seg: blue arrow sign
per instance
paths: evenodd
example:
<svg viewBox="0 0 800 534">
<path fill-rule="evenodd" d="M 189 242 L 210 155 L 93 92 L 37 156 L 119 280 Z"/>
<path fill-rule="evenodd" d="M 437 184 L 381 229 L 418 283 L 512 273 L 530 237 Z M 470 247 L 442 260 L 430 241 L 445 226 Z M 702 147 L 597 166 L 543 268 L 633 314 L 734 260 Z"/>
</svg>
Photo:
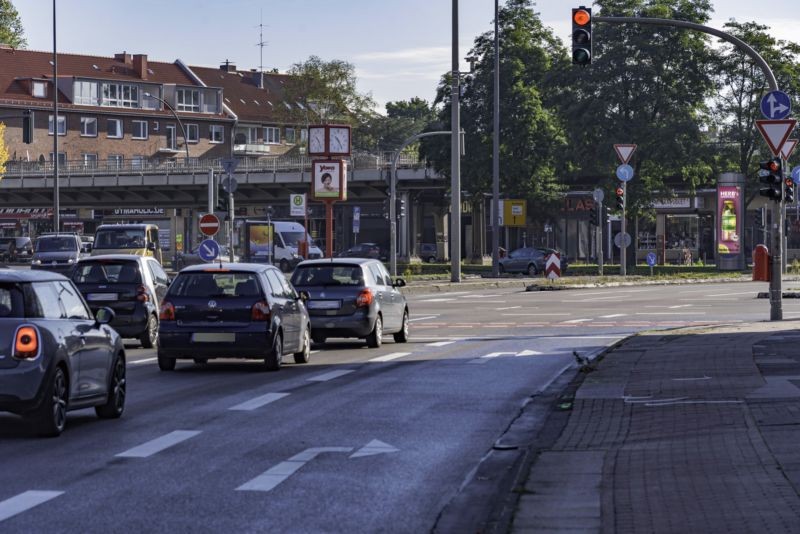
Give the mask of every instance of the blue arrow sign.
<svg viewBox="0 0 800 534">
<path fill-rule="evenodd" d="M 765 118 L 774 120 L 787 118 L 791 111 L 791 102 L 789 97 L 785 92 L 775 90 L 777 91 L 771 91 L 762 98 L 760 106 L 762 114 Z"/>
<path fill-rule="evenodd" d="M 800 166 L 795 166 L 797 167 L 794 167 L 791 173 L 791 175 L 792 179 L 795 184 L 800 184 Z"/>
<path fill-rule="evenodd" d="M 655 266 L 657 260 L 656 255 L 655 253 L 651 252 L 647 254 L 646 259 L 647 264 L 651 267 Z"/>
<path fill-rule="evenodd" d="M 634 174 L 634 170 L 630 165 L 626 164 L 622 164 L 617 167 L 616 171 L 616 175 L 618 179 L 624 182 L 628 182 L 633 178 Z"/>
<path fill-rule="evenodd" d="M 213 261 L 219 256 L 220 252 L 220 246 L 215 240 L 211 239 L 206 239 L 199 244 L 198 250 L 198 254 L 201 259 L 207 262 Z"/>
</svg>

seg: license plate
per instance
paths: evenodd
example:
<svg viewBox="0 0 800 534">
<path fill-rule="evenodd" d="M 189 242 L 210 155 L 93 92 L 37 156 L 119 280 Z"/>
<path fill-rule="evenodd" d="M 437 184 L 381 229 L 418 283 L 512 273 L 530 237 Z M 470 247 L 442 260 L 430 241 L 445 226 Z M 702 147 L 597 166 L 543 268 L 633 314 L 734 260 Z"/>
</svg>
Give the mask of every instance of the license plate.
<svg viewBox="0 0 800 534">
<path fill-rule="evenodd" d="M 234 343 L 236 339 L 235 333 L 194 333 L 192 336 L 192 341 L 200 343 Z"/>
<path fill-rule="evenodd" d="M 307 307 L 310 309 L 325 310 L 332 310 L 339 309 L 342 303 L 338 300 L 312 300 L 307 303 Z"/>
<path fill-rule="evenodd" d="M 114 301 L 118 300 L 118 293 L 89 293 L 86 297 L 87 301 Z"/>
</svg>

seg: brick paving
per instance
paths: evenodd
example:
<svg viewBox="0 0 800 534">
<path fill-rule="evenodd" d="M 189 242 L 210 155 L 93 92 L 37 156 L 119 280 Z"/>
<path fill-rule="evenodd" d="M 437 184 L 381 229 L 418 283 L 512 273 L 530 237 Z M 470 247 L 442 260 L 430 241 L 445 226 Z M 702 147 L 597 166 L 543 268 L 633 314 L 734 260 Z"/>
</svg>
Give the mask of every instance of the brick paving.
<svg viewBox="0 0 800 534">
<path fill-rule="evenodd" d="M 598 532 L 609 533 L 672 532 L 800 532 L 800 349 L 800 326 L 796 320 L 645 334 L 633 337 L 603 357 L 577 390 L 568 422 L 552 448 L 539 452 L 527 479 L 512 524 L 511 532 Z"/>
</svg>

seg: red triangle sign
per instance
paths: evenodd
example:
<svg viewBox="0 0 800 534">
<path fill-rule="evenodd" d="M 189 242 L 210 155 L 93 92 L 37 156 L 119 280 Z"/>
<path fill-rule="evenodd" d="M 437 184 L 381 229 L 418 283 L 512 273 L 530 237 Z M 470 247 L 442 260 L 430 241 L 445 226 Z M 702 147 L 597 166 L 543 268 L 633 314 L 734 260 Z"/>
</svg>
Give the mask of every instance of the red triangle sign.
<svg viewBox="0 0 800 534">
<path fill-rule="evenodd" d="M 618 157 L 622 164 L 627 164 L 638 146 L 635 144 L 614 144 L 614 148 L 616 152 Z"/>
<path fill-rule="evenodd" d="M 780 153 L 782 148 L 793 130 L 797 122 L 795 119 L 783 119 L 781 120 L 756 120 L 756 125 L 769 147 L 773 155 L 777 157 Z"/>
<path fill-rule="evenodd" d="M 787 161 L 791 155 L 796 147 L 798 143 L 798 139 L 788 139 L 784 144 L 781 150 L 781 157 Z"/>
</svg>

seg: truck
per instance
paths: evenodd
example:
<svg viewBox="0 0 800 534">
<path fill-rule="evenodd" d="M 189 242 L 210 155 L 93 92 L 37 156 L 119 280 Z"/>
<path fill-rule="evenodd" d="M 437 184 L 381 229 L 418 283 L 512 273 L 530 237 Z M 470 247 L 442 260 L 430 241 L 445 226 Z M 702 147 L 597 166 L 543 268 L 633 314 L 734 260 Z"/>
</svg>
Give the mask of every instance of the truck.
<svg viewBox="0 0 800 534">
<path fill-rule="evenodd" d="M 284 272 L 289 272 L 301 261 L 305 259 L 317 259 L 323 257 L 321 249 L 314 244 L 303 225 L 297 222 L 289 221 L 245 220 L 244 224 L 243 249 L 243 262 L 265 263 L 269 262 L 278 266 Z"/>
</svg>

